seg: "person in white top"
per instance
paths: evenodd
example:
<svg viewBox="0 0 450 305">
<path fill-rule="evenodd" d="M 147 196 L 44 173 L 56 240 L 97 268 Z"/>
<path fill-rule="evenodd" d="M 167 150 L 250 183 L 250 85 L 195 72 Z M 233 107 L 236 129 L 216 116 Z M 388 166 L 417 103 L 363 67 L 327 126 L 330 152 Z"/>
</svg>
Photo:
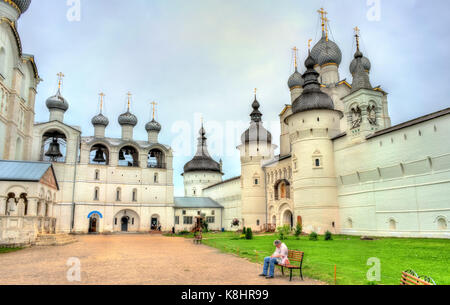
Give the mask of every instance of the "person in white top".
<svg viewBox="0 0 450 305">
<path fill-rule="evenodd" d="M 275 265 L 284 265 L 289 264 L 288 257 L 288 249 L 286 245 L 277 239 L 274 243 L 275 247 L 276 245 L 276 249 L 275 251 L 271 257 L 266 257 L 264 260 L 264 264 L 263 273 L 259 275 L 265 277 L 268 279 L 274 278 Z M 269 276 L 267 273 L 269 270 Z M 270 271 L 269 269 L 270 266 Z"/>
</svg>

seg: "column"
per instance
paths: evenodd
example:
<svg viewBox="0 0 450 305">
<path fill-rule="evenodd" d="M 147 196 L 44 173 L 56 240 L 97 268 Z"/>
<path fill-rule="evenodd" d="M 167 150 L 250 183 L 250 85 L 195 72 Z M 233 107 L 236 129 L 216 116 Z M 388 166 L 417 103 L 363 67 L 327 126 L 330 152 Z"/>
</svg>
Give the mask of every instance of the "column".
<svg viewBox="0 0 450 305">
<path fill-rule="evenodd" d="M 38 199 L 29 199 L 28 202 L 27 216 L 37 216 L 37 205 Z"/>
<path fill-rule="evenodd" d="M 2 216 L 6 215 L 7 198 L 5 197 L 0 197 L 0 216 Z"/>
</svg>

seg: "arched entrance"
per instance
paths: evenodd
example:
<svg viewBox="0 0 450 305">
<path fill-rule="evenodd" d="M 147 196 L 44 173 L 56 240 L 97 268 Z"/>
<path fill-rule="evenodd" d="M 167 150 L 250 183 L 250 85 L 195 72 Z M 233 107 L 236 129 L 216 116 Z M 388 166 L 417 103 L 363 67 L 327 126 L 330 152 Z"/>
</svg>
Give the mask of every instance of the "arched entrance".
<svg viewBox="0 0 450 305">
<path fill-rule="evenodd" d="M 151 216 L 151 230 L 154 231 L 160 231 L 161 227 L 160 223 L 160 219 L 159 215 L 155 214 Z"/>
<path fill-rule="evenodd" d="M 98 219 L 95 214 L 95 216 L 91 216 L 89 222 L 89 233 L 98 233 Z"/>
<path fill-rule="evenodd" d="M 124 232 L 128 232 L 129 217 L 127 216 L 123 216 L 121 219 L 121 231 Z"/>
<path fill-rule="evenodd" d="M 293 225 L 293 215 L 291 211 L 290 210 L 286 210 L 283 214 L 283 225 L 289 225 L 292 229 Z"/>
</svg>

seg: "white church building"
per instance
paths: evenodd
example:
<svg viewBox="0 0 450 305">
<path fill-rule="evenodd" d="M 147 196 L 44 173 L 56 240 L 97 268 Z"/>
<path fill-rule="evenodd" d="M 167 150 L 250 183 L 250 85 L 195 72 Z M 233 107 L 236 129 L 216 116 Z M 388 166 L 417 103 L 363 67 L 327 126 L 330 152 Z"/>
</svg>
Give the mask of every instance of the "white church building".
<svg viewBox="0 0 450 305">
<path fill-rule="evenodd" d="M 94 136 L 85 136 L 80 128 L 66 124 L 64 118 L 70 107 L 70 100 L 63 97 L 61 86 L 63 74 L 59 74 L 59 90 L 44 102 L 49 111 L 48 122 L 35 123 L 34 108 L 43 106 L 42 101 L 34 102 L 40 79 L 34 57 L 23 53 L 16 22 L 28 8 L 32 0 L 0 1 L 0 246 L 32 244 L 39 234 L 68 233 L 114 233 L 125 232 L 148 233 L 153 231 L 190 230 L 195 217 L 203 214 L 211 230 L 235 230 L 243 226 L 250 227 L 257 231 L 270 230 L 283 225 L 294 226 L 300 222 L 305 232 L 323 233 L 328 230 L 336 234 L 411 237 L 449 238 L 450 196 L 450 108 L 391 127 L 387 95 L 380 87 L 373 87 L 370 81 L 371 62 L 360 51 L 358 30 L 356 34 L 357 49 L 350 67 L 352 83 L 341 79 L 339 74 L 342 54 L 337 44 L 329 39 L 327 23 L 323 17 L 322 37 L 309 52 L 304 70 L 297 66 L 288 83 L 292 99 L 280 107 L 280 148 L 277 156 L 272 134 L 264 128 L 259 103 L 255 94 L 249 128 L 242 134 L 241 143 L 237 148 L 241 154 L 241 175 L 225 181 L 222 162 L 215 161 L 208 153 L 206 131 L 202 126 L 199 132 L 197 154 L 185 165 L 183 174 L 185 197 L 174 197 L 172 148 L 159 142 L 158 135 L 163 127 L 154 118 L 144 125 L 149 138 L 136 140 L 133 134 L 139 120 L 131 111 L 132 95 L 127 96 L 127 111 L 117 118 L 122 130 L 121 138 L 110 138 L 105 135 L 110 121 L 102 112 L 104 95 L 100 94 L 100 111 L 91 121 L 95 129 Z M 233 220 L 239 220 L 239 227 L 232 227 Z"/>
</svg>

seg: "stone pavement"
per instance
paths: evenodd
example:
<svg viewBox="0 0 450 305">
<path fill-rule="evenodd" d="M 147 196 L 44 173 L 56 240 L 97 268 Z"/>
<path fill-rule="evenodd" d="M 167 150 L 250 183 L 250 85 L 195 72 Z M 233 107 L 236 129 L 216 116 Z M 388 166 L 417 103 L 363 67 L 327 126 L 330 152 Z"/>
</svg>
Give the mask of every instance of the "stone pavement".
<svg viewBox="0 0 450 305">
<path fill-rule="evenodd" d="M 262 271 L 262 266 L 232 255 L 221 253 L 216 249 L 201 245 L 193 245 L 192 240 L 154 235 L 95 235 L 77 236 L 78 242 L 64 246 L 56 247 L 33 247 L 11 253 L 0 254 L 0 284 L 104 284 L 197 285 L 264 285 L 268 284 L 283 285 L 287 284 L 308 285 L 324 284 L 318 281 L 307 279 L 301 281 L 297 276 L 291 284 L 288 278 L 282 278 L 280 271 L 276 272 L 276 278 L 271 281 L 257 276 Z M 70 257 L 78 258 L 81 264 L 81 282 L 69 282 L 66 275 L 70 267 L 65 265 Z"/>
</svg>

